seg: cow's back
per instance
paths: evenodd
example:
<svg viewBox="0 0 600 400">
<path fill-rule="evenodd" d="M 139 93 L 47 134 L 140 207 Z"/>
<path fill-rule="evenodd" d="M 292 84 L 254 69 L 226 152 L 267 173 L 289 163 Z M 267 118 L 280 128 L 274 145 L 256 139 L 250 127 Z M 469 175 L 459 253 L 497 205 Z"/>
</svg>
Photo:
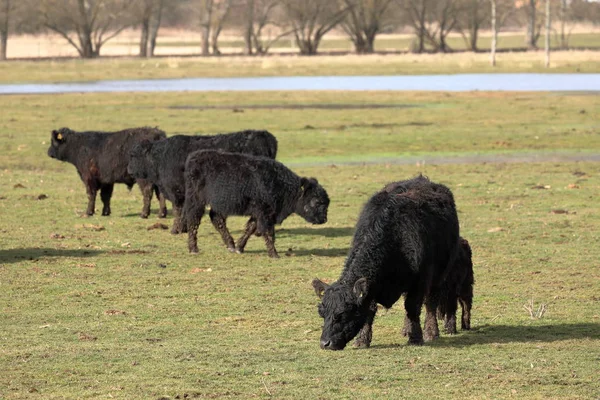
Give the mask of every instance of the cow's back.
<svg viewBox="0 0 600 400">
<path fill-rule="evenodd" d="M 417 282 L 423 279 L 437 279 L 442 276 L 450 261 L 455 255 L 458 238 L 458 220 L 451 192 L 446 187 L 416 178 L 412 180 L 399 182 L 375 194 L 364 206 L 357 223 L 350 253 L 343 274 L 348 281 L 366 276 L 373 282 L 377 282 L 378 302 L 388 308 L 397 301 L 403 292 L 407 292 Z"/>
<path fill-rule="evenodd" d="M 166 137 L 165 133 L 161 130 L 157 128 L 145 127 L 127 129 L 115 132 L 90 132 L 97 135 L 93 140 L 94 142 L 98 141 L 102 145 L 94 144 L 95 149 L 91 149 L 91 156 L 97 164 L 99 172 L 100 181 L 108 183 L 112 182 L 119 183 L 133 184 L 134 180 L 127 172 L 130 151 L 135 144 L 144 140 L 155 141 Z"/>
<path fill-rule="evenodd" d="M 269 205 L 277 212 L 282 206 L 287 194 L 300 188 L 300 178 L 280 163 L 269 158 L 211 150 L 201 150 L 190 154 L 186 162 L 185 171 L 186 189 L 193 188 L 194 195 L 201 196 L 206 203 L 217 208 L 224 214 L 235 214 L 248 208 L 250 199 L 263 205 Z"/>
</svg>

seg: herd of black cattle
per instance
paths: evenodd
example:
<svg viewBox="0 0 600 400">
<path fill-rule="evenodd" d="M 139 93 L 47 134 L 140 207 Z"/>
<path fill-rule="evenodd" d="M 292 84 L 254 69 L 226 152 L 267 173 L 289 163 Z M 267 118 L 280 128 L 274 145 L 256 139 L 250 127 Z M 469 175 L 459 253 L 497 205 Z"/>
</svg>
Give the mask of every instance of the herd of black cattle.
<svg viewBox="0 0 600 400">
<path fill-rule="evenodd" d="M 77 132 L 67 128 L 52 131 L 48 156 L 73 164 L 85 185 L 88 197 L 87 215 L 93 215 L 98 190 L 103 204 L 102 215 L 107 216 L 111 214 L 110 201 L 115 183 L 124 183 L 130 188 L 137 182 L 143 194 L 142 218 L 148 218 L 152 196 L 159 198 L 159 218 L 167 215 L 165 198 L 172 202 L 174 221 L 171 233 L 188 233 L 188 250 L 197 253 L 197 231 L 206 207 L 210 205 L 209 218 L 230 251 L 242 253 L 251 235 L 263 236 L 270 257 L 279 257 L 275 248 L 275 225 L 280 224 L 294 212 L 313 224 L 325 224 L 330 200 L 326 191 L 315 178 L 300 177 L 276 159 L 278 142 L 272 134 L 263 130 L 252 130 L 209 136 L 166 135 L 161 129 L 142 127 L 113 132 Z M 422 344 L 439 336 L 437 317 L 443 318 L 446 333 L 456 333 L 456 314 L 459 302 L 462 309 L 461 328 L 469 330 L 474 280 L 470 245 L 459 234 L 459 224 L 453 194 L 446 186 L 435 183 L 422 175 L 411 179 L 390 183 L 370 198 L 361 211 L 343 271 L 338 281 L 329 285 L 315 278 L 312 284 L 321 301 L 318 310 L 324 322 L 320 344 L 322 349 L 341 350 L 354 338 L 356 347 L 369 347 L 372 336 L 372 325 L 379 303 L 389 309 L 404 293 L 406 317 L 402 332 L 411 344 Z M 243 234 L 236 243 L 227 229 L 226 218 L 233 215 L 250 216 Z M 420 325 L 420 313 L 424 302 L 426 307 L 424 330 Z"/>
</svg>

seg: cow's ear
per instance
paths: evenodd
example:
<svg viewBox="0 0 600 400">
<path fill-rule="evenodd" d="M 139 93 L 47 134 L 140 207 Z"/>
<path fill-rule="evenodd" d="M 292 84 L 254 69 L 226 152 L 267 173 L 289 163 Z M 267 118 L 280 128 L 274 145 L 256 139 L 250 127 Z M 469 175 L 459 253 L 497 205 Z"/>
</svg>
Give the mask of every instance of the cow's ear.
<svg viewBox="0 0 600 400">
<path fill-rule="evenodd" d="M 364 277 L 357 280 L 354 285 L 353 291 L 356 296 L 357 296 L 358 300 L 358 304 L 362 304 L 363 300 L 364 301 L 368 294 L 369 286 L 366 277 L 365 279 Z"/>
<path fill-rule="evenodd" d="M 325 292 L 329 287 L 330 286 L 316 278 L 312 281 L 312 285 L 314 289 L 316 294 L 319 298 L 323 297 Z"/>
<path fill-rule="evenodd" d="M 301 181 L 300 190 L 302 195 L 303 195 L 307 188 L 309 184 L 309 180 L 307 178 L 303 177 L 301 177 Z"/>
<path fill-rule="evenodd" d="M 52 131 L 52 136 L 54 139 L 56 141 L 60 143 L 64 142 L 65 140 L 64 134 L 59 131 L 55 130 Z"/>
</svg>

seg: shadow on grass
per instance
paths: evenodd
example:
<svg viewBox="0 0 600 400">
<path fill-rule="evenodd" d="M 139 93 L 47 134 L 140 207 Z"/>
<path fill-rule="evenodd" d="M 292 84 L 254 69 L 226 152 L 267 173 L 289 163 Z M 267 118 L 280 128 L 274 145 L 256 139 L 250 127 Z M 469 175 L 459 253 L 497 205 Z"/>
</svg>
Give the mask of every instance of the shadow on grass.
<svg viewBox="0 0 600 400">
<path fill-rule="evenodd" d="M 297 256 L 309 256 L 311 255 L 325 257 L 336 257 L 345 256 L 348 254 L 349 248 L 332 248 L 326 249 L 322 248 L 316 249 L 295 249 L 291 251 L 287 251 L 283 248 L 277 248 L 279 254 L 282 259 L 288 258 L 288 253 L 290 257 Z M 266 248 L 263 250 L 245 250 L 244 254 L 264 254 L 265 257 L 268 257 Z"/>
<path fill-rule="evenodd" d="M 530 326 L 508 325 L 485 325 L 476 327 L 469 331 L 459 331 L 459 334 L 455 336 L 442 334 L 439 339 L 431 343 L 425 343 L 426 346 L 430 345 L 436 347 L 467 347 L 472 345 L 514 343 L 536 343 L 553 342 L 567 340 L 596 339 L 600 338 L 600 323 L 576 323 L 574 324 L 565 324 Z M 405 337 L 399 336 L 399 342 L 385 345 L 373 345 L 372 348 L 393 348 L 406 345 Z"/>
<path fill-rule="evenodd" d="M 14 249 L 8 249 L 0 250 L 0 264 L 5 263 L 13 263 L 25 260 L 36 260 L 45 257 L 91 257 L 99 254 L 102 251 L 94 250 L 90 250 L 76 249 L 78 250 L 64 249 L 38 248 L 18 248 Z"/>
<path fill-rule="evenodd" d="M 351 237 L 354 232 L 354 227 L 340 227 L 336 228 L 330 227 L 314 227 L 312 228 L 282 228 L 276 231 L 277 237 L 293 236 L 298 235 L 308 235 L 330 237 Z"/>
<path fill-rule="evenodd" d="M 506 325 L 485 325 L 473 328 L 471 331 L 463 331 L 459 336 L 442 335 L 439 342 L 435 345 L 462 347 L 477 344 L 506 343 L 521 342 L 550 342 L 575 339 L 600 338 L 600 323 L 576 323 L 574 324 L 540 325 L 532 326 Z"/>
</svg>

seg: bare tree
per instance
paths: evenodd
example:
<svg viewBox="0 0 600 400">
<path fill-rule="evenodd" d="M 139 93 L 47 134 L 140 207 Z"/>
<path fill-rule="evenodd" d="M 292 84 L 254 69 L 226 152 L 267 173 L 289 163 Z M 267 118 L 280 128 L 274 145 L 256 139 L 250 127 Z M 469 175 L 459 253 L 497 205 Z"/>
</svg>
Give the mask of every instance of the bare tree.
<svg viewBox="0 0 600 400">
<path fill-rule="evenodd" d="M 354 45 L 356 53 L 361 54 L 370 53 L 374 53 L 374 43 L 376 35 L 379 33 L 386 23 L 385 19 L 386 13 L 389 10 L 392 0 L 339 0 L 342 8 L 348 9 L 346 17 L 341 23 L 342 28 L 349 36 Z"/>
<path fill-rule="evenodd" d="M 141 31 L 139 50 L 140 57 L 152 57 L 154 54 L 154 50 L 159 29 L 161 22 L 164 5 L 164 0 L 138 0 L 136 15 L 139 20 Z"/>
<path fill-rule="evenodd" d="M 312 55 L 316 54 L 320 42 L 324 35 L 340 23 L 345 17 L 348 11 L 347 7 L 339 7 L 335 0 L 283 0 L 282 2 L 285 13 L 292 28 L 296 42 L 301 54 L 306 55 Z"/>
<path fill-rule="evenodd" d="M 449 33 L 459 27 L 459 17 L 462 6 L 460 0 L 399 0 L 403 6 L 408 17 L 410 25 L 414 28 L 416 36 L 417 42 L 412 51 L 420 53 L 424 51 L 426 43 L 430 45 L 434 51 L 439 51 L 446 52 L 451 50 L 446 40 Z"/>
<path fill-rule="evenodd" d="M 200 0 L 199 12 L 201 33 L 201 55 L 209 55 L 212 49 L 212 53 L 217 55 L 221 52 L 218 47 L 218 37 L 222 30 L 224 22 L 230 11 L 232 3 L 232 0 Z"/>
<path fill-rule="evenodd" d="M 489 18 L 490 11 L 490 7 L 488 7 L 488 0 L 463 0 L 462 11 L 459 15 L 459 26 L 457 27 L 465 40 L 468 49 L 474 51 L 478 51 L 478 46 L 479 32 L 483 25 L 485 25 Z"/>
<path fill-rule="evenodd" d="M 242 16 L 238 16 L 234 23 L 241 27 L 244 40 L 244 54 L 266 54 L 271 46 L 277 41 L 283 37 L 293 33 L 293 29 L 286 25 L 281 15 L 282 9 L 282 0 L 242 0 L 238 6 L 236 12 Z M 276 33 L 271 34 L 272 30 Z M 267 33 L 265 36 L 265 29 Z"/>
<path fill-rule="evenodd" d="M 82 58 L 91 58 L 99 56 L 101 48 L 107 41 L 113 38 L 126 28 L 132 25 L 133 21 L 129 12 L 133 3 L 125 0 L 40 0 L 39 6 L 44 26 L 65 38 L 78 52 Z"/>
<path fill-rule="evenodd" d="M 526 0 L 522 8 L 526 18 L 526 27 L 527 25 L 525 41 L 526 46 L 530 49 L 536 49 L 541 30 L 541 25 L 538 21 L 537 14 L 538 14 L 537 10 L 540 0 Z"/>
<path fill-rule="evenodd" d="M 449 33 L 453 31 L 458 26 L 458 18 L 460 14 L 460 2 L 457 0 L 438 0 L 435 5 L 435 6 L 430 9 L 434 12 L 433 18 L 433 22 L 426 31 L 427 39 L 436 51 L 447 52 L 451 50 L 446 40 Z"/>
<path fill-rule="evenodd" d="M 408 21 L 415 31 L 417 43 L 412 48 L 412 52 L 421 53 L 425 50 L 425 42 L 427 27 L 427 20 L 429 9 L 433 3 L 432 0 L 398 0 L 400 4 L 404 9 L 408 18 Z"/>
</svg>

